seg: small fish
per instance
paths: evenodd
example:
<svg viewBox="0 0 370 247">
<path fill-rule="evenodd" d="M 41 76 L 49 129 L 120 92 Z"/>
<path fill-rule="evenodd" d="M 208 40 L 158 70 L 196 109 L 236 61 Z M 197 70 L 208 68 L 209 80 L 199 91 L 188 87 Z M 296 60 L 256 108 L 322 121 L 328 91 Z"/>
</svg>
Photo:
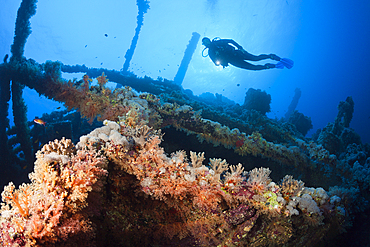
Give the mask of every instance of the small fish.
<svg viewBox="0 0 370 247">
<path fill-rule="evenodd" d="M 33 120 L 34 122 L 40 125 L 44 125 L 45 127 L 46 122 L 42 121 L 44 120 L 38 119 L 37 118 Z"/>
<path fill-rule="evenodd" d="M 105 37 L 108 37 L 108 34 L 105 34 Z"/>
<path fill-rule="evenodd" d="M 85 45 L 85 49 L 87 46 L 88 45 Z"/>
<path fill-rule="evenodd" d="M 237 86 L 240 86 L 240 84 L 237 84 Z"/>
<path fill-rule="evenodd" d="M 27 165 L 23 167 L 23 169 L 24 171 L 27 167 Z"/>
<path fill-rule="evenodd" d="M 35 143 L 35 144 L 39 142 L 38 138 L 34 143 Z"/>
<path fill-rule="evenodd" d="M 60 109 L 62 107 L 60 106 L 55 109 Z"/>
</svg>

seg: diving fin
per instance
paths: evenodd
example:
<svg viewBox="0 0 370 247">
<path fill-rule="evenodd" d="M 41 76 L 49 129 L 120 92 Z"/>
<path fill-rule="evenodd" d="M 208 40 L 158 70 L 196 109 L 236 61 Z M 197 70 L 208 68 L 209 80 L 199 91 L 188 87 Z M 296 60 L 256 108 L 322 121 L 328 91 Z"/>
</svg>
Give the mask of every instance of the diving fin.
<svg viewBox="0 0 370 247">
<path fill-rule="evenodd" d="M 294 65 L 294 61 L 290 59 L 286 58 L 281 58 L 279 63 L 282 63 L 286 68 L 291 69 Z"/>
<path fill-rule="evenodd" d="M 283 63 L 279 61 L 276 65 L 275 63 L 275 68 L 282 69 L 284 68 L 284 64 Z"/>
</svg>

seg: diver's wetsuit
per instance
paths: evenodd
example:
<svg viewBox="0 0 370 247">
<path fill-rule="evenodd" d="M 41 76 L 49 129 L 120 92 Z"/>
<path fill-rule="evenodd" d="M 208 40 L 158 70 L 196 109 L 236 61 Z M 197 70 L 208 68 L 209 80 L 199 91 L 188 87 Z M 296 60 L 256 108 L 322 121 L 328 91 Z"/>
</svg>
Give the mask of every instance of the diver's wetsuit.
<svg viewBox="0 0 370 247">
<path fill-rule="evenodd" d="M 250 64 L 244 60 L 254 61 L 258 61 L 266 59 L 274 59 L 273 54 L 267 55 L 268 54 L 263 54 L 256 56 L 247 52 L 238 44 L 234 40 L 230 39 L 221 39 L 219 40 L 213 40 L 209 46 L 208 55 L 217 66 L 221 65 L 224 67 L 228 66 L 229 63 L 237 67 L 250 70 L 262 70 L 271 68 L 275 68 L 275 64 L 256 65 Z M 238 50 L 234 48 L 238 48 Z"/>
</svg>

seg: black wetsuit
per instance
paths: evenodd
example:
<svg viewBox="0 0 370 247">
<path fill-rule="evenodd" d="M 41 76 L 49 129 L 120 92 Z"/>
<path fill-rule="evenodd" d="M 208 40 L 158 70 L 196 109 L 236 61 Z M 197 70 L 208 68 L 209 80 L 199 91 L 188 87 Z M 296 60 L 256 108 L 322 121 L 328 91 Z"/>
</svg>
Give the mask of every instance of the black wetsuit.
<svg viewBox="0 0 370 247">
<path fill-rule="evenodd" d="M 266 59 L 272 59 L 271 55 L 262 54 L 257 56 L 251 54 L 247 52 L 238 44 L 234 40 L 230 39 L 221 39 L 219 40 L 213 40 L 209 46 L 208 55 L 217 66 L 221 64 L 224 68 L 229 65 L 229 63 L 237 67 L 250 70 L 260 70 L 267 69 L 276 67 L 272 64 L 260 65 L 254 65 L 247 62 L 244 60 L 254 61 L 258 61 Z"/>
</svg>

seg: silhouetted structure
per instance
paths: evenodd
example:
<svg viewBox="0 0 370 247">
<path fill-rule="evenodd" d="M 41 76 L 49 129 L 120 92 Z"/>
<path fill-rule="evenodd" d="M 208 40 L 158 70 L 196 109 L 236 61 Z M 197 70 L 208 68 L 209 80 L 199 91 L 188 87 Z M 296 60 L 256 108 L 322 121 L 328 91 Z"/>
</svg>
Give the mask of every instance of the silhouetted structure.
<svg viewBox="0 0 370 247">
<path fill-rule="evenodd" d="M 288 109 L 287 112 L 286 112 L 284 117 L 286 121 L 288 121 L 290 116 L 295 110 L 298 104 L 299 100 L 301 96 L 301 90 L 298 88 L 295 89 L 295 94 L 289 106 L 288 105 Z"/>
<path fill-rule="evenodd" d="M 182 60 L 179 68 L 175 76 L 174 81 L 177 84 L 181 85 L 185 76 L 189 64 L 192 58 L 192 56 L 196 49 L 196 47 L 200 37 L 200 34 L 194 32 L 193 31 L 191 40 L 190 40 L 184 53 L 184 56 Z"/>
<path fill-rule="evenodd" d="M 146 13 L 149 8 L 149 1 L 145 0 L 137 0 L 138 11 L 137 22 L 137 26 L 135 30 L 135 34 L 132 40 L 130 47 L 127 51 L 124 57 L 126 58 L 125 62 L 123 66 L 123 72 L 125 72 L 128 70 L 130 62 L 133 56 L 137 43 L 139 35 L 139 34 L 143 25 L 144 14 Z"/>
</svg>

